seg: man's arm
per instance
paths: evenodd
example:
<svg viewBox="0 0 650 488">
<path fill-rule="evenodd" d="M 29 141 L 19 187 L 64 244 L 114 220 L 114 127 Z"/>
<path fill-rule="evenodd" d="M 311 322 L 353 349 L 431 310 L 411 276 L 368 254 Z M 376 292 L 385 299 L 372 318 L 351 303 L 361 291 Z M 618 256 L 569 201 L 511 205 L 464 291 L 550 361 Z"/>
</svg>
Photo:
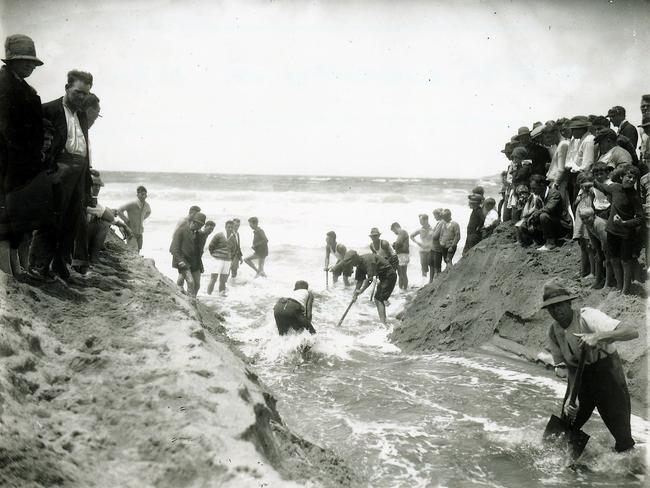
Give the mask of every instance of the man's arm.
<svg viewBox="0 0 650 488">
<path fill-rule="evenodd" d="M 151 214 L 151 208 L 149 204 L 146 204 L 146 210 L 144 215 L 143 220 L 147 219 Z"/>
<path fill-rule="evenodd" d="M 118 208 L 117 211 L 118 216 L 128 225 L 130 222 L 128 217 L 129 216 L 125 214 L 125 211 L 128 211 L 128 207 L 130 206 L 130 202 Z"/>
<path fill-rule="evenodd" d="M 175 262 L 179 268 L 186 268 L 188 263 L 185 263 L 185 259 L 181 251 L 182 238 L 183 234 L 183 227 L 179 227 L 174 233 L 171 245 L 170 250 Z"/>
<path fill-rule="evenodd" d="M 329 267 L 330 259 L 330 252 L 331 254 L 330 246 L 328 245 L 326 245 L 325 264 L 325 271 L 328 271 Z"/>
<path fill-rule="evenodd" d="M 389 256 L 392 256 L 394 254 L 394 250 L 392 249 L 390 244 L 388 241 L 384 240 L 382 240 L 380 244 L 380 246 L 384 251 L 388 253 Z"/>
</svg>

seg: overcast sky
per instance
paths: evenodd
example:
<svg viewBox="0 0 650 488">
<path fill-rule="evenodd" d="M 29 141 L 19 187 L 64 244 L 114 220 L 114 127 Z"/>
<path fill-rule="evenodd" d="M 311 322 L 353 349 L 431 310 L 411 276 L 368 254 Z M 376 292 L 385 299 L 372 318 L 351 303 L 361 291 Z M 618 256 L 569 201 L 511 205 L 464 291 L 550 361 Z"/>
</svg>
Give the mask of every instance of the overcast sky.
<svg viewBox="0 0 650 488">
<path fill-rule="evenodd" d="M 221 173 L 302 174 L 449 177 L 472 177 L 497 173 L 505 167 L 501 148 L 519 126 L 562 116 L 604 114 L 613 104 L 627 107 L 630 121 L 638 124 L 640 94 L 650 92 L 650 2 L 598 1 L 407 1 L 391 2 L 308 1 L 234 2 L 153 0 L 103 1 L 6 1 L 1 12 L 1 34 L 24 33 L 35 39 L 38 56 L 45 62 L 28 80 L 46 102 L 63 94 L 66 71 L 75 68 L 92 72 L 95 78 L 94 92 L 100 97 L 103 116 L 90 132 L 95 168 L 108 170 L 181 171 Z"/>
</svg>

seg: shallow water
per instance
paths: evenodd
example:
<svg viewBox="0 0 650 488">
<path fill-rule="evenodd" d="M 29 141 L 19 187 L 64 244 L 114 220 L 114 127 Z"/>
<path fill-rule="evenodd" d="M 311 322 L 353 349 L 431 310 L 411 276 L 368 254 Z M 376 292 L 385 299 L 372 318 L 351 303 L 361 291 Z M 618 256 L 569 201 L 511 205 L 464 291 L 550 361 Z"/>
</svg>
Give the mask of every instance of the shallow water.
<svg viewBox="0 0 650 488">
<path fill-rule="evenodd" d="M 438 183 L 419 180 L 385 181 L 314 178 L 265 180 L 258 177 L 231 177 L 206 183 L 163 176 L 148 184 L 153 215 L 146 227 L 143 254 L 154 258 L 163 272 L 175 278 L 167 250 L 174 225 L 192 204 L 199 204 L 220 227 L 227 217 L 257 215 L 270 240 L 270 255 L 267 265 L 268 279 L 253 280 L 253 272 L 244 265 L 236 282 L 230 283 L 227 297 L 206 297 L 205 282 L 199 299 L 217 304 L 227 314 L 226 329 L 277 397 L 280 414 L 292 429 L 313 442 L 336 451 L 358 471 L 369 487 L 494 487 L 645 486 L 644 461 L 649 423 L 635 416 L 632 429 L 639 446 L 632 454 L 613 454 L 613 440 L 596 414 L 583 429 L 592 436 L 577 468 L 569 469 L 561 452 L 541 444 L 541 434 L 551 414 L 557 412 L 565 384 L 535 365 L 482 353 L 405 354 L 387 340 L 396 313 L 404 304 L 405 296 L 396 290 L 388 307 L 389 327 L 378 324 L 375 306 L 368 301 L 369 291 L 355 303 L 341 329 L 335 326 L 350 300 L 350 291 L 339 285 L 326 290 L 323 266 L 325 232 L 335 228 L 344 243 L 359 250 L 367 243 L 367 229 L 377 225 L 392 242 L 388 226 L 397 219 L 411 232 L 417 225 L 417 214 L 441 206 L 451 208 L 463 229 L 468 215 L 463 206 L 466 192 L 475 182 Z M 308 334 L 278 337 L 272 314 L 273 303 L 291 290 L 297 279 L 306 279 L 317 294 L 314 312 L 315 337 Z M 136 182 L 146 182 L 142 177 L 108 176 L 114 179 L 101 201 L 112 206 L 129 199 Z M 420 284 L 416 249 L 412 249 L 410 276 L 414 288 Z M 241 228 L 243 247 L 250 242 L 250 229 Z M 430 199 L 434 188 L 438 202 Z"/>
</svg>

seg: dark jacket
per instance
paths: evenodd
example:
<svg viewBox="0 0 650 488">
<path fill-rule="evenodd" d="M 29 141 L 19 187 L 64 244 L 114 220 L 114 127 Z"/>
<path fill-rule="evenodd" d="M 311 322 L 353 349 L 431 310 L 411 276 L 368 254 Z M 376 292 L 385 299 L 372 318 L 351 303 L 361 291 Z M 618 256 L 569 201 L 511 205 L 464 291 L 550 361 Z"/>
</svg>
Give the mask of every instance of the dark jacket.
<svg viewBox="0 0 650 488">
<path fill-rule="evenodd" d="M 564 201 L 561 193 L 558 189 L 550 188 L 544 202 L 544 206 L 540 209 L 538 213 L 545 213 L 555 220 L 561 223 L 564 228 L 569 229 L 572 227 L 572 221 L 568 211 L 568 207 Z"/>
<path fill-rule="evenodd" d="M 58 155 L 64 151 L 67 138 L 67 125 L 63 103 L 63 97 L 43 104 L 43 117 L 51 122 L 54 127 L 54 132 L 51 151 L 54 156 L 54 161 L 56 162 Z M 89 206 L 92 199 L 91 191 L 92 179 L 90 172 L 90 164 L 87 164 L 83 182 L 84 186 L 84 193 L 87 198 L 86 206 Z M 88 126 L 86 115 L 82 110 L 76 113 L 81 127 L 88 146 L 89 145 Z"/>
<path fill-rule="evenodd" d="M 532 160 L 531 170 L 531 174 L 537 174 L 545 176 L 548 170 L 547 166 L 550 165 L 552 159 L 549 150 L 545 147 L 531 142 L 526 148 L 528 154 L 528 158 Z"/>
<path fill-rule="evenodd" d="M 182 270 L 199 271 L 203 272 L 203 267 L 201 258 L 205 241 L 198 233 L 198 231 L 192 231 L 188 225 L 182 225 L 175 230 L 170 248 L 172 256 L 172 267 Z M 186 266 L 178 267 L 182 261 Z"/>
<path fill-rule="evenodd" d="M 34 89 L 23 80 L 19 79 L 4 65 L 0 71 L 0 193 L 5 194 L 26 184 L 44 168 L 41 159 L 41 152 L 44 138 L 43 133 L 43 115 L 40 98 Z"/>
<path fill-rule="evenodd" d="M 627 137 L 630 141 L 634 149 L 635 153 L 638 146 L 638 133 L 637 128 L 630 123 L 625 121 L 619 126 L 619 134 Z"/>
</svg>

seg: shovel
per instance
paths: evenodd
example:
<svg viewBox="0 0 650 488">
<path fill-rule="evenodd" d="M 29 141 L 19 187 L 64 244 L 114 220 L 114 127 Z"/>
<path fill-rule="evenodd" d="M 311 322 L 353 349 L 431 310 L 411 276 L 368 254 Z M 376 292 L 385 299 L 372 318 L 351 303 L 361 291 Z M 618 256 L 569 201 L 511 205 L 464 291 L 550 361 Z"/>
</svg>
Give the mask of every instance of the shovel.
<svg viewBox="0 0 650 488">
<path fill-rule="evenodd" d="M 552 415 L 545 429 L 543 436 L 543 441 L 554 441 L 565 443 L 568 445 L 572 460 L 576 460 L 581 454 L 585 448 L 590 436 L 583 431 L 576 428 L 568 418 L 564 414 L 564 402 L 567 396 L 566 395 L 562 404 L 562 413 L 560 417 Z M 581 385 L 582 377 L 586 355 L 586 347 L 582 348 L 574 385 L 569 400 L 569 405 L 574 406 Z"/>
<path fill-rule="evenodd" d="M 337 325 L 337 327 L 340 327 L 352 306 L 355 303 L 356 299 L 354 297 L 346 309 L 343 315 Z"/>
</svg>

